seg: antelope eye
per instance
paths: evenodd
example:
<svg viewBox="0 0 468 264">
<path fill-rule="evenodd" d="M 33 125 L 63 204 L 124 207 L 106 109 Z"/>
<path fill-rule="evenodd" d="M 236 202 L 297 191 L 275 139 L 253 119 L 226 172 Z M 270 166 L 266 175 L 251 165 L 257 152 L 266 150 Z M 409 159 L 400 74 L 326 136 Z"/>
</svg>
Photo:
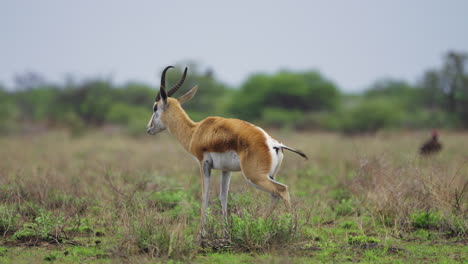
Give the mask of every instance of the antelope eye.
<svg viewBox="0 0 468 264">
<path fill-rule="evenodd" d="M 153 111 L 156 112 L 157 110 L 157 104 L 155 104 L 153 108 Z"/>
</svg>

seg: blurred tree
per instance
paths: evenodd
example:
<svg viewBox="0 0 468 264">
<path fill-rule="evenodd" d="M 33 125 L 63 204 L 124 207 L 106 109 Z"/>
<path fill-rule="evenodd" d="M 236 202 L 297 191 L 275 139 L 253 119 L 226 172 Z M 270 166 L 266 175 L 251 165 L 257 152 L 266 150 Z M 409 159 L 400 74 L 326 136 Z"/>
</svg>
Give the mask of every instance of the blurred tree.
<svg viewBox="0 0 468 264">
<path fill-rule="evenodd" d="M 422 79 L 419 84 L 421 88 L 422 92 L 422 102 L 424 106 L 432 110 L 442 109 L 444 104 L 445 96 L 442 90 L 443 89 L 439 89 L 440 83 L 440 74 L 435 70 L 426 71 Z"/>
<path fill-rule="evenodd" d="M 88 80 L 75 86 L 71 86 L 61 90 L 55 102 L 55 109 L 54 113 L 57 120 L 61 120 L 66 116 L 71 116 L 75 120 L 75 116 L 69 114 L 65 115 L 63 114 L 71 112 L 75 113 L 77 117 L 87 123 L 98 125 L 102 124 L 105 120 L 111 105 L 115 101 L 117 90 L 112 89 L 112 85 L 109 81 L 101 80 Z"/>
<path fill-rule="evenodd" d="M 282 109 L 286 111 L 293 111 L 297 110 L 301 112 L 322 111 L 328 111 L 333 110 L 337 107 L 340 97 L 339 91 L 335 85 L 321 76 L 318 72 L 309 72 L 295 73 L 283 71 L 273 75 L 259 74 L 252 75 L 242 86 L 240 90 L 235 93 L 231 103 L 230 109 L 234 115 L 242 119 L 253 120 L 261 118 L 266 109 L 274 108 L 276 113 Z M 270 110 L 267 116 L 271 117 L 271 112 Z"/>
<path fill-rule="evenodd" d="M 0 133 L 5 133 L 12 129 L 14 126 L 16 122 L 14 121 L 16 120 L 19 113 L 19 111 L 15 103 L 13 98 L 9 92 L 5 90 L 1 85 L 0 87 Z"/>
<path fill-rule="evenodd" d="M 426 72 L 422 80 L 419 84 L 423 91 L 423 98 L 424 104 L 432 108 L 438 108 L 443 109 L 455 115 L 460 119 L 463 126 L 468 128 L 468 74 L 466 71 L 466 64 L 468 61 L 468 54 L 460 52 L 449 51 L 444 58 L 444 63 L 441 69 L 437 71 L 434 70 Z"/>
<path fill-rule="evenodd" d="M 460 99 L 463 99 L 466 85 L 465 81 L 466 77 L 464 69 L 465 64 L 468 57 L 467 54 L 461 53 L 457 53 L 452 51 L 447 54 L 445 58 L 445 63 L 442 69 L 441 74 L 441 88 L 447 95 L 447 107 L 450 112 L 457 112 L 462 107 L 462 103 Z"/>
<path fill-rule="evenodd" d="M 27 73 L 16 75 L 14 78 L 15 85 L 15 89 L 20 90 L 27 90 L 44 86 L 46 86 L 46 79 L 39 74 L 34 72 L 25 72 Z"/>
<path fill-rule="evenodd" d="M 21 113 L 19 116 L 22 120 L 41 121 L 47 121 L 53 111 L 53 106 L 57 93 L 57 91 L 55 87 L 47 85 L 42 85 L 44 86 L 30 87 L 26 90 L 19 90 L 13 95 Z"/>
<path fill-rule="evenodd" d="M 427 71 L 416 87 L 399 80 L 381 80 L 376 82 L 362 95 L 348 95 L 342 96 L 336 86 L 316 71 L 297 72 L 283 71 L 273 74 L 254 74 L 236 91 L 216 79 L 216 73 L 210 68 L 202 69 L 197 63 L 191 62 L 181 64 L 168 72 L 167 84 L 169 88 L 180 79 L 185 65 L 189 65 L 189 72 L 185 84 L 174 97 L 179 97 L 195 85 L 199 85 L 198 95 L 185 106 L 193 120 L 200 120 L 209 115 L 215 115 L 240 118 L 253 121 L 262 120 L 268 125 L 318 129 L 322 128 L 333 129 L 343 128 L 348 131 L 371 131 L 397 125 L 407 127 L 454 127 L 462 125 L 468 128 L 468 74 L 466 70 L 468 55 L 460 52 L 449 52 L 444 58 L 444 63 L 439 69 Z M 2 128 L 37 122 L 82 129 L 87 125 L 99 125 L 111 123 L 127 126 L 136 134 L 143 130 L 150 115 L 153 101 L 159 86 L 153 87 L 139 83 L 129 83 L 122 85 L 115 85 L 109 80 L 97 78 L 79 82 L 69 75 L 64 83 L 52 84 L 36 73 L 29 72 L 15 77 L 14 89 L 0 88 L 0 131 L 14 130 Z"/>
<path fill-rule="evenodd" d="M 423 102 L 422 98 L 423 90 L 411 85 L 405 81 L 388 79 L 376 81 L 364 94 L 364 98 L 384 98 L 393 101 L 405 111 L 410 112 L 414 111 L 421 108 L 423 106 Z"/>
<path fill-rule="evenodd" d="M 111 91 L 115 94 L 115 100 L 126 103 L 132 105 L 141 107 L 145 107 L 151 111 L 157 90 L 153 87 L 143 84 L 139 83 L 128 83 L 121 87 L 115 91 Z"/>
<path fill-rule="evenodd" d="M 403 114 L 401 104 L 400 105 L 393 100 L 388 98 L 381 97 L 379 98 L 365 99 L 358 105 L 342 115 L 342 130 L 346 133 L 354 134 L 355 133 L 374 133 L 380 129 L 393 127 L 398 125 L 398 123 L 402 120 Z"/>
</svg>

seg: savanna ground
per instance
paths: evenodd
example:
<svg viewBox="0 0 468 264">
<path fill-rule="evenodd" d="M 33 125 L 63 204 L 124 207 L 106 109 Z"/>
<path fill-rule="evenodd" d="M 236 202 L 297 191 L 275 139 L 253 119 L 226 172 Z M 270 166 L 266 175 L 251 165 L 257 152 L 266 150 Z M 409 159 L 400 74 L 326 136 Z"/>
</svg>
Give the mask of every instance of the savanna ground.
<svg viewBox="0 0 468 264">
<path fill-rule="evenodd" d="M 157 136 L 129 137 L 110 131 L 93 131 L 76 137 L 60 130 L 40 134 L 0 138 L 0 263 L 39 263 L 50 261 L 65 263 L 151 263 L 155 262 L 230 263 L 309 263 L 319 262 L 410 263 L 463 263 L 468 261 L 467 233 L 468 223 L 468 133 L 441 132 L 444 148 L 440 155 L 421 159 L 417 154 L 418 145 L 427 138 L 429 132 L 389 132 L 370 137 L 344 137 L 336 134 L 318 133 L 273 132 L 274 136 L 290 146 L 303 150 L 311 158 L 307 161 L 288 151 L 277 179 L 289 186 L 294 210 L 288 214 L 280 203 L 270 219 L 263 218 L 270 196 L 250 186 L 239 173 L 233 174 L 228 203 L 230 216 L 227 223 L 223 222 L 218 198 L 220 173 L 214 170 L 207 238 L 197 243 L 201 195 L 199 170 L 194 160 L 166 133 Z"/>
</svg>

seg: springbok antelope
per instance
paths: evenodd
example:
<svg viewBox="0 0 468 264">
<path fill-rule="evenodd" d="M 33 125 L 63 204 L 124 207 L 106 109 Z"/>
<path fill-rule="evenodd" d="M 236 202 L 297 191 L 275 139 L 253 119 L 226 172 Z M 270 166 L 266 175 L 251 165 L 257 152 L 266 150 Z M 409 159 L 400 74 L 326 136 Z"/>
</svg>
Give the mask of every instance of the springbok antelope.
<svg viewBox="0 0 468 264">
<path fill-rule="evenodd" d="M 199 122 L 192 121 L 180 105 L 193 98 L 198 88 L 196 85 L 179 99 L 170 98 L 182 85 L 187 75 L 187 68 L 185 68 L 182 78 L 167 93 L 165 89 L 165 76 L 167 71 L 174 66 L 168 66 L 162 71 L 161 85 L 153 106 L 153 113 L 147 127 L 147 133 L 154 135 L 166 129 L 178 140 L 185 150 L 192 154 L 199 164 L 202 186 L 201 234 L 204 235 L 204 226 L 209 197 L 211 169 L 222 170 L 222 178 L 219 198 L 221 202 L 223 216 L 227 217 L 227 201 L 231 172 L 242 171 L 246 180 L 256 187 L 271 194 L 271 203 L 266 215 L 268 217 L 276 206 L 280 198 L 284 201 L 286 208 L 291 209 L 289 192 L 287 186 L 274 180 L 282 161 L 284 149 L 294 152 L 307 159 L 306 155 L 279 142 L 259 127 L 238 119 L 229 119 L 218 117 L 209 117 Z"/>
</svg>

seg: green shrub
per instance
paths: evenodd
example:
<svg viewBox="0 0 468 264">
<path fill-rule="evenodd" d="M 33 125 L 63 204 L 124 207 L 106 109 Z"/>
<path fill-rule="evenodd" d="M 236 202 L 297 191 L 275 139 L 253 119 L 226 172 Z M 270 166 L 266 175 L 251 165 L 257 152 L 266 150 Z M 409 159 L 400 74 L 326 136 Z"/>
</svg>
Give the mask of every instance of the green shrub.
<svg viewBox="0 0 468 264">
<path fill-rule="evenodd" d="M 28 240 L 32 238 L 36 238 L 37 236 L 36 225 L 32 224 L 24 224 L 22 228 L 14 233 L 13 235 L 13 239 L 18 240 L 25 241 L 23 240 Z"/>
<path fill-rule="evenodd" d="M 347 229 L 353 229 L 357 228 L 357 226 L 355 222 L 353 221 L 346 221 L 340 224 L 341 229 L 342 228 Z"/>
<path fill-rule="evenodd" d="M 432 212 L 416 212 L 411 215 L 411 218 L 413 226 L 417 228 L 421 228 L 425 229 L 434 228 L 440 226 L 441 218 L 440 214 Z"/>
<path fill-rule="evenodd" d="M 53 240 L 57 241 L 61 240 L 60 235 L 60 229 L 64 221 L 63 217 L 59 216 L 53 216 L 52 213 L 41 210 L 39 212 L 39 216 L 34 219 L 34 223 L 28 223 L 24 224 L 22 228 L 13 234 L 13 238 L 17 240 L 43 239 L 44 240 Z"/>
<path fill-rule="evenodd" d="M 232 95 L 229 111 L 238 118 L 249 120 L 257 120 L 263 117 L 272 119 L 276 122 L 277 120 L 275 114 L 279 114 L 278 118 L 285 119 L 288 115 L 275 110 L 265 114 L 264 109 L 268 108 L 279 109 L 286 112 L 290 111 L 295 112 L 296 110 L 302 112 L 327 111 L 334 110 L 339 103 L 341 94 L 336 86 L 317 72 L 312 71 L 308 71 L 296 73 L 287 71 L 282 71 L 272 75 L 262 74 L 255 74 L 249 77 L 247 81 Z M 297 118 L 296 114 L 289 113 L 290 117 Z M 285 120 L 290 122 L 292 120 Z"/>
<path fill-rule="evenodd" d="M 4 206 L 0 206 L 0 234 L 3 234 L 4 232 L 13 231 L 16 229 L 17 219 L 18 218 L 16 214 L 15 213 Z"/>
<path fill-rule="evenodd" d="M 352 214 L 355 210 L 355 208 L 354 201 L 351 199 L 342 199 L 339 203 L 334 206 L 334 209 L 335 213 L 339 216 L 344 216 Z"/>
<path fill-rule="evenodd" d="M 8 249 L 4 247 L 0 247 L 0 257 L 6 256 L 6 255 L 8 251 Z"/>
<path fill-rule="evenodd" d="M 393 127 L 400 122 L 403 115 L 399 109 L 398 102 L 382 98 L 376 98 L 374 99 L 368 99 L 362 102 L 347 113 L 343 114 L 342 129 L 345 133 L 374 133 L 380 129 Z"/>
<path fill-rule="evenodd" d="M 352 245 L 356 245 L 371 244 L 380 243 L 381 241 L 380 239 L 363 235 L 358 235 L 360 236 L 352 236 L 348 237 L 348 244 Z"/>
<path fill-rule="evenodd" d="M 283 245 L 292 240 L 297 235 L 296 226 L 291 215 L 289 214 L 282 216 L 274 217 L 276 218 L 271 217 L 266 219 L 253 217 L 250 213 L 244 211 L 243 216 L 233 215 L 231 217 L 230 230 L 233 247 L 240 248 L 241 250 L 252 251 L 259 251 L 266 250 L 273 246 Z"/>
<path fill-rule="evenodd" d="M 424 229 L 418 229 L 414 234 L 416 237 L 423 241 L 430 240 L 434 239 L 434 234 L 431 232 Z"/>
</svg>

